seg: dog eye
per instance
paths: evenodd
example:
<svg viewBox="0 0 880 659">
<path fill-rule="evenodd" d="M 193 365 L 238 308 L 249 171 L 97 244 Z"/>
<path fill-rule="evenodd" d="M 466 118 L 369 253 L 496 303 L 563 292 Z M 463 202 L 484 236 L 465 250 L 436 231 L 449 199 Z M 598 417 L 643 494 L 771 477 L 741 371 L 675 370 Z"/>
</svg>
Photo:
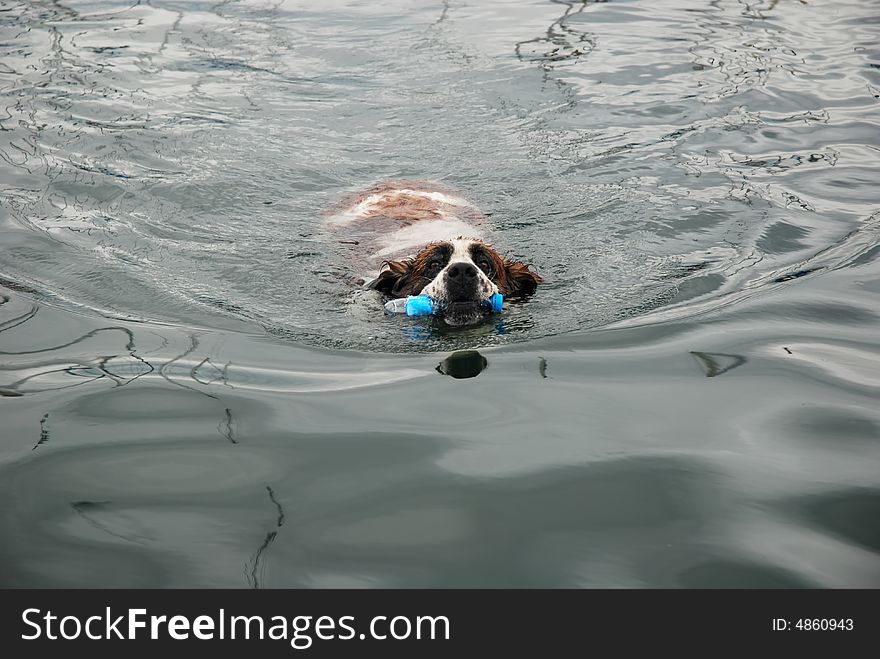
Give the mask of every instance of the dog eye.
<svg viewBox="0 0 880 659">
<path fill-rule="evenodd" d="M 488 273 L 491 269 L 491 264 L 489 260 L 485 258 L 480 258 L 482 259 L 478 259 L 477 264 L 479 268 Z"/>
<path fill-rule="evenodd" d="M 443 264 L 442 263 L 439 259 L 434 259 L 429 262 L 428 267 L 429 270 L 437 270 L 441 268 Z"/>
</svg>

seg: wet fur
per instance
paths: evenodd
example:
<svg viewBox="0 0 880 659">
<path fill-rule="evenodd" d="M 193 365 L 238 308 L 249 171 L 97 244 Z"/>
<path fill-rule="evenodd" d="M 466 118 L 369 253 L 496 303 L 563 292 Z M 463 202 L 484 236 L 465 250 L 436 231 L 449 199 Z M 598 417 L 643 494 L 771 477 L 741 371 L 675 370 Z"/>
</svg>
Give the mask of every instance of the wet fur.
<svg viewBox="0 0 880 659">
<path fill-rule="evenodd" d="M 379 273 L 367 286 L 393 299 L 424 293 L 430 295 L 444 310 L 440 314 L 448 324 L 461 325 L 478 322 L 486 314 L 482 303 L 498 291 L 508 300 L 531 295 L 543 279 L 525 263 L 503 257 L 480 235 L 485 219 L 480 210 L 451 188 L 427 181 L 393 181 L 381 183 L 345 198 L 328 210 L 327 226 L 336 231 L 346 230 L 346 240 L 339 240 L 357 247 L 355 258 L 378 263 Z"/>
</svg>

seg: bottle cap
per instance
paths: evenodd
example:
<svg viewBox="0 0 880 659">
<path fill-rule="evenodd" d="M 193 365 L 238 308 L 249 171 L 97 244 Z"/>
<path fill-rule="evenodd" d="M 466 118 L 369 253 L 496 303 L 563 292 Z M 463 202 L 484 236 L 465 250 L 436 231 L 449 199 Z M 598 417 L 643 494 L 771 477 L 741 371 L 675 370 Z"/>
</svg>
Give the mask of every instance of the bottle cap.
<svg viewBox="0 0 880 659">
<path fill-rule="evenodd" d="M 503 295 L 499 293 L 496 293 L 489 298 L 485 303 L 493 312 L 498 313 L 502 311 L 503 303 Z"/>
</svg>

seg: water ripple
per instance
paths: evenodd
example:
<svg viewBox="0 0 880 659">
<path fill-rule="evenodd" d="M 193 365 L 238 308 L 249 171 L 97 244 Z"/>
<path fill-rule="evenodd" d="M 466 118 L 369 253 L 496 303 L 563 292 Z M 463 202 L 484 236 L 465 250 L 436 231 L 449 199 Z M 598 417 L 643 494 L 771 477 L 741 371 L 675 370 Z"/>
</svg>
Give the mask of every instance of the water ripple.
<svg viewBox="0 0 880 659">
<path fill-rule="evenodd" d="M 549 275 L 536 303 L 514 310 L 504 331 L 469 337 L 458 346 L 501 344 L 632 319 L 654 310 L 701 308 L 760 291 L 806 267 L 803 259 L 848 239 L 876 214 L 877 157 L 872 35 L 861 3 L 838 4 L 833 18 L 811 5 L 742 4 L 728 0 L 697 8 L 690 3 L 526 3 L 516 8 L 516 26 L 506 4 L 445 5 L 441 13 L 425 6 L 401 15 L 395 7 L 268 7 L 251 1 L 218 6 L 155 3 L 134 6 L 111 1 L 86 7 L 15 2 L 3 18 L 4 41 L 2 166 L 9 200 L 4 235 L 23 244 L 0 255 L 2 271 L 46 294 L 111 315 L 169 321 L 263 325 L 276 335 L 330 346 L 402 351 L 439 349 L 440 340 L 381 330 L 375 297 L 352 292 L 344 254 L 320 236 L 315 223 L 322 207 L 347 190 L 384 176 L 438 177 L 460 186 L 490 213 L 497 243 Z M 681 262 L 706 268 L 700 275 L 680 270 Z M 67 247 L 48 258 L 52 240 Z"/>
<path fill-rule="evenodd" d="M 875 587 L 880 583 L 877 334 L 880 250 L 877 33 L 872 2 L 817 3 L 736 0 L 632 2 L 314 2 L 41 1 L 8 1 L 0 14 L 0 493 L 0 582 L 5 586 L 286 586 Z M 342 195 L 379 178 L 435 178 L 460 188 L 486 211 L 491 237 L 506 254 L 532 262 L 548 281 L 529 302 L 508 305 L 495 322 L 465 330 L 382 314 L 379 297 L 356 284 L 350 248 L 320 230 L 320 211 Z"/>
</svg>

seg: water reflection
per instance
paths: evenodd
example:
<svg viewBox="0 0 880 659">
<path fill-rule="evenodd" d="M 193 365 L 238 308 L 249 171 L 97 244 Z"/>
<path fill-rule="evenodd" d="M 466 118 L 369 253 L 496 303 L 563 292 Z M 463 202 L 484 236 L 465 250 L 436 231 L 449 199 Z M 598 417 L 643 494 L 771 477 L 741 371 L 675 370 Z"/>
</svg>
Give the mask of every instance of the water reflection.
<svg viewBox="0 0 880 659">
<path fill-rule="evenodd" d="M 8 319 L 0 318 L 0 396 L 14 397 L 99 384 L 124 387 L 140 381 L 155 383 L 156 378 L 175 387 L 191 390 L 209 399 L 220 401 L 225 393 L 247 389 L 284 392 L 331 391 L 371 387 L 396 381 L 425 377 L 425 370 L 407 365 L 388 367 L 380 361 L 352 370 L 339 370 L 328 365 L 297 369 L 296 361 L 288 362 L 268 359 L 263 363 L 237 363 L 220 355 L 217 336 L 208 336 L 204 331 L 181 328 L 162 328 L 158 331 L 148 325 L 116 324 L 84 330 L 71 339 L 69 332 L 60 332 L 65 338 L 59 341 L 44 340 L 38 348 L 29 340 L 28 325 L 39 321 L 39 315 L 48 316 L 43 322 L 50 324 L 58 319 L 63 323 L 64 313 L 29 303 L 25 298 L 13 298 L 3 307 Z M 224 411 L 223 434 L 230 435 L 233 426 L 229 419 L 231 412 Z"/>
<path fill-rule="evenodd" d="M 173 8 L 108 1 L 71 9 L 52 3 L 12 2 L 2 27 L 10 37 L 1 41 L 5 106 L 0 168 L 9 195 L 3 207 L 0 270 L 37 295 L 51 295 L 110 316 L 260 331 L 261 327 L 298 342 L 385 352 L 442 350 L 511 343 L 616 322 L 664 307 L 675 318 L 783 283 L 793 285 L 836 266 L 821 250 L 864 225 L 876 208 L 877 153 L 871 54 L 875 40 L 865 3 L 844 3 L 832 19 L 812 5 L 718 4 L 687 8 L 680 3 L 490 2 L 411 7 L 394 2 L 320 6 L 302 14 L 282 5 L 258 9 L 251 3 L 188 4 Z M 351 186 L 404 172 L 447 180 L 472 196 L 489 215 L 494 240 L 548 271 L 548 284 L 528 305 L 505 310 L 505 327 L 467 337 L 409 327 L 402 332 L 376 331 L 375 300 L 358 297 L 338 273 L 316 228 L 315 212 Z M 350 108 L 366 104 L 370 111 L 352 116 Z M 866 225 L 862 240 L 877 238 Z"/>
<path fill-rule="evenodd" d="M 801 516 L 812 525 L 831 533 L 847 542 L 856 544 L 876 554 L 880 554 L 880 514 L 880 490 L 872 488 L 852 488 L 791 500 L 781 503 L 780 507 Z M 877 565 L 876 575 L 880 575 L 880 565 Z"/>
<path fill-rule="evenodd" d="M 285 516 L 282 506 L 277 500 L 271 487 L 266 486 L 266 491 L 271 502 L 277 511 L 277 517 L 275 521 L 275 528 L 267 533 L 262 543 L 255 553 L 251 561 L 247 575 L 248 584 L 255 589 L 259 589 L 261 586 L 262 570 L 261 559 L 264 553 L 276 538 L 279 531 L 283 525 Z"/>
<path fill-rule="evenodd" d="M 17 505 L 0 508 L 0 560 L 3 585 L 130 586 L 215 585 L 260 587 L 350 585 L 407 586 L 489 586 L 636 585 L 647 583 L 670 587 L 685 585 L 691 569 L 725 558 L 724 550 L 713 543 L 716 520 L 732 503 L 707 465 L 685 458 L 636 458 L 557 468 L 499 479 L 463 479 L 438 467 L 437 459 L 451 444 L 437 435 L 302 434 L 269 435 L 248 446 L 199 442 L 151 443 L 143 442 L 47 452 L 42 457 L 0 468 L 0 497 Z M 707 585 L 723 583 L 708 571 L 700 580 Z M 768 562 L 756 567 L 770 571 L 783 566 Z M 791 576 L 790 584 L 807 585 L 807 581 Z"/>
<path fill-rule="evenodd" d="M 540 378 L 546 379 L 549 377 L 547 373 L 547 360 L 543 357 L 539 357 L 539 363 L 538 367 Z"/>
<path fill-rule="evenodd" d="M 584 27 L 590 24 L 586 22 L 576 23 L 575 17 L 585 11 L 588 5 L 587 1 L 579 2 L 559 2 L 567 6 L 564 13 L 547 27 L 545 36 L 530 39 L 516 43 L 514 50 L 518 59 L 527 62 L 537 62 L 545 69 L 552 68 L 553 64 L 577 59 L 590 53 L 596 46 L 595 36 Z"/>
<path fill-rule="evenodd" d="M 0 333 L 4 366 L 50 372 L 40 388 L 31 376 L 8 402 L 27 425 L 26 444 L 0 467 L 0 544 L 0 583 L 23 586 L 477 586 L 625 586 L 696 587 L 849 585 L 874 582 L 876 482 L 867 459 L 876 441 L 877 416 L 835 400 L 838 378 L 802 377 L 815 370 L 803 326 L 826 328 L 793 313 L 800 306 L 789 301 L 799 341 L 786 329 L 781 340 L 693 356 L 710 377 L 740 366 L 742 355 L 758 355 L 742 375 L 759 374 L 780 394 L 770 401 L 746 387 L 740 390 L 745 419 L 719 387 L 694 387 L 685 347 L 718 343 L 680 328 L 650 342 L 644 330 L 587 334 L 574 343 L 493 352 L 458 350 L 443 357 L 342 355 L 270 344 L 261 336 L 237 350 L 233 334 L 131 324 L 77 330 L 77 340 L 54 341 L 54 310 L 43 306 L 32 320 Z M 493 382 L 479 397 L 432 374 L 461 378 L 478 376 L 491 360 Z M 783 546 L 791 538 L 808 538 L 807 568 L 792 568 Z M 458 411 L 455 418 L 400 414 L 427 401 Z M 714 435 L 694 442 L 693 414 L 711 413 Z M 841 496 L 813 496 L 816 479 L 834 483 Z M 872 316 L 859 314 L 846 327 L 870 332 Z M 14 295 L 5 306 L 11 319 L 29 307 Z M 823 395 L 825 408 L 804 412 L 811 393 Z M 64 389 L 56 379 L 89 380 L 81 387 Z M 779 319 L 780 304 L 771 302 L 764 315 Z M 818 315 L 815 297 L 805 296 L 806 310 Z M 795 380 L 771 380 L 797 368 Z M 31 321 L 44 333 L 34 343 Z M 9 431 L 10 444 L 25 444 Z"/>
<path fill-rule="evenodd" d="M 488 365 L 488 361 L 481 353 L 476 350 L 463 350 L 452 353 L 439 363 L 436 369 L 441 374 L 450 376 L 457 379 L 462 379 L 475 377 L 481 373 Z"/>
<path fill-rule="evenodd" d="M 877 341 L 878 244 L 875 31 L 869 3 L 837 2 L 833 15 L 815 4 L 677 3 L 477 2 L 420 7 L 390 3 L 312 3 L 314 11 L 293 11 L 286 5 L 107 2 L 67 8 L 57 3 L 13 2 L 1 21 L 0 166 L 5 196 L 0 209 L 0 415 L 0 582 L 7 586 L 161 586 L 861 586 L 878 584 Z M 457 332 L 383 317 L 374 300 L 349 295 L 315 231 L 315 212 L 348 187 L 403 174 L 446 179 L 479 201 L 504 247 L 548 270 L 548 285 L 528 304 L 508 306 L 497 324 Z M 491 387 L 452 384 L 435 373 L 473 379 L 489 362 L 472 348 L 493 345 Z M 577 331 L 618 322 L 643 323 L 636 330 Z M 729 376 L 709 388 L 694 372 L 692 358 L 706 377 Z"/>
<path fill-rule="evenodd" d="M 715 377 L 725 373 L 746 363 L 747 359 L 743 355 L 691 351 L 691 354 L 700 366 L 707 377 Z"/>
</svg>

